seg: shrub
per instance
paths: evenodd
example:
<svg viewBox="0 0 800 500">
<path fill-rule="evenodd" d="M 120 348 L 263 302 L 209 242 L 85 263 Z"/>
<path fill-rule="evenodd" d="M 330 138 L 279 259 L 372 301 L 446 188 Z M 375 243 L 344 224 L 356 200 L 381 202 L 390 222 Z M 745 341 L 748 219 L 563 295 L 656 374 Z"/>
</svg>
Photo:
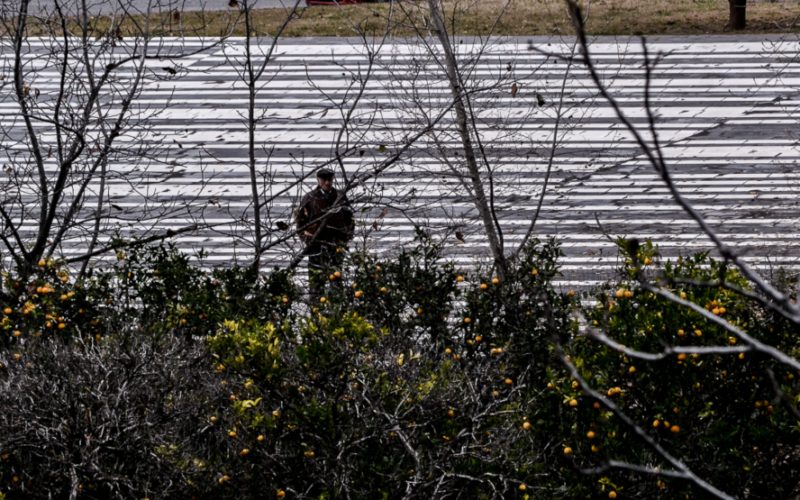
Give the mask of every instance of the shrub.
<svg viewBox="0 0 800 500">
<path fill-rule="evenodd" d="M 24 285 L 8 275 L 2 300 L 13 309 L 4 319 L 0 364 L 0 489 L 12 498 L 145 498 L 296 498 L 606 498 L 611 490 L 625 498 L 703 498 L 707 494 L 691 484 L 652 473 L 670 468 L 631 428 L 584 393 L 556 353 L 562 347 L 583 378 L 634 420 L 650 438 L 721 490 L 755 499 L 797 496 L 798 427 L 789 410 L 779 407 L 770 372 L 786 397 L 797 397 L 796 376 L 769 359 L 747 354 L 665 355 L 658 361 L 636 360 L 590 336 L 592 331 L 638 351 L 658 353 L 673 346 L 734 345 L 725 334 L 696 313 L 647 293 L 636 286 L 634 261 L 671 288 L 796 358 L 797 339 L 788 323 L 759 304 L 725 289 L 678 282 L 708 280 L 724 275 L 728 283 L 747 289 L 747 281 L 705 253 L 665 263 L 650 242 L 623 257 L 620 279 L 580 296 L 553 289 L 561 253 L 556 241 L 531 242 L 500 281 L 489 268 L 459 269 L 443 255 L 444 248 L 420 231 L 415 244 L 393 258 L 351 253 L 339 273 L 329 278 L 324 301 L 305 309 L 290 273 L 276 271 L 267 278 L 243 267 L 206 273 L 170 247 L 141 248 L 71 286 L 57 262 L 48 263 Z M 608 468 L 610 459 L 646 468 Z"/>
</svg>

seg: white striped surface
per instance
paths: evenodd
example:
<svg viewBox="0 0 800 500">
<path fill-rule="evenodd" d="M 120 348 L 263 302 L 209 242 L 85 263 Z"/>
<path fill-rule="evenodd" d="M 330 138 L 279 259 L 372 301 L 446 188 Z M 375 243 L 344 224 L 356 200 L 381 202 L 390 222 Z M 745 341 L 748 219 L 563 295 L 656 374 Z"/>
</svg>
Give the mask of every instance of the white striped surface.
<svg viewBox="0 0 800 500">
<path fill-rule="evenodd" d="M 683 43 L 654 43 L 649 51 L 669 53 L 655 72 L 650 89 L 664 155 L 682 192 L 754 267 L 767 272 L 778 266 L 799 269 L 800 188 L 799 149 L 800 66 L 797 43 L 714 41 L 693 38 Z M 556 237 L 564 244 L 564 286 L 592 285 L 610 276 L 617 263 L 615 248 L 597 226 L 596 217 L 610 236 L 651 238 L 668 257 L 709 248 L 709 241 L 675 204 L 609 106 L 600 99 L 585 71 L 575 66 L 565 84 L 565 119 L 561 125 L 552 176 L 536 228 L 538 238 Z M 164 160 L 150 164 L 146 172 L 158 181 L 146 184 L 147 193 L 188 203 L 187 210 L 206 209 L 206 222 L 217 223 L 216 230 L 180 236 L 177 246 L 190 253 L 202 248 L 210 252 L 208 264 L 246 263 L 253 253 L 246 243 L 253 231 L 236 223 L 220 206 L 239 214 L 248 207 L 247 134 L 241 116 L 246 113 L 247 93 L 220 49 L 181 62 L 181 77 L 171 82 L 148 83 L 138 103 L 149 107 L 149 153 Z M 268 206 L 270 223 L 290 220 L 298 199 L 311 185 L 292 187 L 295 178 L 332 157 L 332 146 L 343 122 L 333 103 L 344 98 L 350 71 L 364 70 L 362 49 L 344 40 L 286 40 L 259 93 L 257 104 L 266 116 L 257 129 L 259 168 L 272 174 L 266 193 L 287 192 Z M 477 104 L 489 107 L 479 112 L 481 139 L 495 151 L 498 208 L 508 250 L 516 247 L 524 234 L 541 192 L 565 64 L 527 49 L 527 42 L 495 44 L 471 76 L 488 84 L 512 61 L 520 93 L 513 99 L 508 90 L 474 96 Z M 356 205 L 361 224 L 357 244 L 389 251 L 413 238 L 413 225 L 396 207 L 418 217 L 438 235 L 460 223 L 467 243 L 448 238 L 448 250 L 466 266 L 487 253 L 471 203 L 440 161 L 425 149 L 411 147 L 407 161 L 376 178 L 392 210 L 380 220 L 381 203 Z M 365 172 L 384 156 L 377 147 L 402 133 L 409 108 L 399 92 L 410 89 L 403 67 L 420 54 L 418 46 L 386 45 L 357 112 L 365 155 L 343 160 L 349 175 Z M 637 41 L 599 41 L 591 50 L 623 110 L 646 134 L 641 51 Z M 141 193 L 131 192 L 130 180 L 144 174 L 122 160 L 111 167 L 119 175 L 108 182 L 108 196 L 124 211 L 116 216 L 125 230 L 145 234 L 186 226 L 193 218 L 178 210 L 154 227 L 133 222 L 142 202 Z M 417 87 L 430 98 L 430 111 L 446 102 L 447 86 L 431 67 L 419 74 L 430 82 Z M 268 267 L 286 261 L 300 246 L 292 240 L 269 251 L 261 262 Z M 21 127 L 16 105 L 8 98 L 0 100 L 0 125 Z M 45 67 L 35 85 L 45 95 L 57 92 L 58 71 Z M 565 53 L 569 45 L 538 40 L 541 50 Z M 229 56 L 242 53 L 242 40 L 235 40 L 224 50 Z M 376 107 L 380 125 L 368 128 L 362 123 Z M 445 143 L 454 150 L 460 147 L 452 130 Z M 535 93 L 545 96 L 546 106 L 536 107 Z M 84 246 L 65 247 L 67 255 L 82 252 Z M 44 125 L 38 125 L 45 140 L 54 140 Z M 458 45 L 464 54 L 476 48 L 466 43 Z M 25 155 L 22 144 L 4 144 Z M 243 237 L 234 246 L 227 231 Z M 27 63 L 42 65 L 32 53 Z M 493 125 L 495 119 L 507 119 L 503 127 Z M 269 158 L 260 147 L 275 149 Z M 22 229 L 34 228 L 36 221 L 28 221 Z M 26 187 L 25 196 L 34 196 L 33 187 Z M 165 64 L 153 61 L 156 70 Z"/>
</svg>

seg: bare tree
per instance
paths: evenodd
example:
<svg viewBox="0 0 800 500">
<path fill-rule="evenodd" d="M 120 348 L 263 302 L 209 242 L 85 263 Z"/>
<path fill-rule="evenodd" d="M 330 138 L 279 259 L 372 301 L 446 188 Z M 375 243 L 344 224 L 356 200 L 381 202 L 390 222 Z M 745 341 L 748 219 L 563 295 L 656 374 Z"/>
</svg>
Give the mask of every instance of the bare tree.
<svg viewBox="0 0 800 500">
<path fill-rule="evenodd" d="M 796 290 L 780 290 L 770 283 L 744 262 L 736 251 L 727 245 L 703 216 L 680 192 L 673 180 L 659 140 L 657 122 L 650 103 L 650 84 L 652 72 L 662 58 L 661 53 L 654 58 L 649 54 L 646 40 L 642 39 L 643 66 L 645 71 L 644 106 L 647 116 L 646 124 L 641 128 L 635 125 L 612 95 L 595 66 L 590 51 L 579 6 L 573 0 L 567 0 L 581 53 L 577 59 L 588 71 L 597 89 L 627 130 L 632 134 L 644 157 L 660 177 L 673 199 L 710 239 L 715 249 L 723 260 L 719 268 L 719 279 L 709 281 L 669 277 L 661 273 L 646 272 L 638 241 L 628 241 L 627 255 L 631 258 L 632 283 L 643 292 L 691 312 L 723 331 L 731 341 L 723 345 L 687 346 L 665 345 L 660 353 L 643 352 L 627 347 L 607 334 L 601 326 L 589 323 L 581 314 L 576 314 L 586 328 L 586 336 L 631 359 L 652 362 L 663 360 L 671 356 L 723 355 L 752 353 L 768 358 L 789 371 L 800 371 L 800 361 L 777 346 L 769 345 L 733 322 L 726 320 L 720 310 L 692 302 L 676 288 L 686 286 L 730 291 L 789 322 L 795 330 L 800 329 L 800 310 L 795 301 Z M 649 435 L 647 431 L 626 413 L 626 408 L 616 405 L 611 399 L 597 391 L 570 359 L 561 345 L 558 335 L 554 333 L 553 339 L 562 362 L 585 394 L 596 400 L 612 413 L 646 446 L 671 468 L 667 469 L 618 461 L 609 458 L 603 467 L 584 471 L 588 473 L 598 473 L 611 469 L 621 469 L 643 474 L 677 478 L 690 482 L 714 497 L 728 500 L 734 497 L 700 477 L 679 457 L 674 456 Z M 771 369 L 765 370 L 772 381 L 777 400 L 786 405 L 790 414 L 800 415 L 777 382 Z M 735 269 L 754 290 L 728 281 L 728 269 Z M 617 291 L 617 297 L 623 296 L 623 290 Z M 601 304 L 613 308 L 613 302 Z"/>
<path fill-rule="evenodd" d="M 7 177 L 0 187 L 0 236 L 5 254 L 24 276 L 32 271 L 41 260 L 71 251 L 73 261 L 85 261 L 111 248 L 109 233 L 116 227 L 134 227 L 137 235 L 148 236 L 161 220 L 179 213 L 187 215 L 189 203 L 181 203 L 158 192 L 159 174 L 148 174 L 148 167 L 166 161 L 159 153 L 163 146 L 150 121 L 162 111 L 137 102 L 144 88 L 153 83 L 171 81 L 184 72 L 182 60 L 220 44 L 222 37 L 189 49 L 163 43 L 163 36 L 179 27 L 180 11 L 161 12 L 157 1 L 150 2 L 144 11 L 137 11 L 129 1 L 105 5 L 111 11 L 97 18 L 92 15 L 98 5 L 83 0 L 76 2 L 55 1 L 52 9 L 31 14 L 29 0 L 3 3 L 2 28 L 2 52 L 9 65 L 5 64 L 0 99 L 18 109 L 13 122 L 0 128 L 4 169 Z M 122 195 L 137 200 L 126 209 L 111 200 Z M 176 160 L 168 160 L 167 169 L 177 166 Z M 172 231 L 157 238 L 166 238 L 177 233 Z"/>
</svg>

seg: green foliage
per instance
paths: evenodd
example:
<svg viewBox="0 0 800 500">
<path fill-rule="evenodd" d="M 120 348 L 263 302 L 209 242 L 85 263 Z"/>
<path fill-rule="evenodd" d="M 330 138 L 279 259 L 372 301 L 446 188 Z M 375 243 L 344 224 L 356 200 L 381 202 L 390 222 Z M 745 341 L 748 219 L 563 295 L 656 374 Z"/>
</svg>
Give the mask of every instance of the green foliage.
<svg viewBox="0 0 800 500">
<path fill-rule="evenodd" d="M 237 321 L 224 321 L 220 327 L 220 331 L 206 340 L 214 358 L 220 361 L 216 371 L 220 372 L 228 368 L 245 373 L 250 373 L 263 379 L 272 379 L 281 375 L 281 358 L 280 341 L 271 322 L 264 325 L 252 320 L 246 323 L 244 319 Z"/>
<path fill-rule="evenodd" d="M 704 316 L 639 288 L 636 273 L 660 278 L 666 289 L 795 357 L 799 351 L 797 330 L 779 315 L 724 287 L 686 283 L 717 281 L 750 291 L 746 279 L 705 253 L 665 262 L 650 241 L 637 248 L 623 240 L 620 279 L 590 292 L 562 293 L 553 287 L 561 251 L 556 241 L 532 241 L 501 277 L 487 268 L 460 269 L 446 258 L 443 247 L 420 230 L 415 243 L 395 257 L 348 254 L 339 276 L 328 277 L 323 300 L 306 308 L 289 273 L 275 272 L 265 279 L 249 268 L 205 272 L 168 247 L 142 248 L 73 285 L 61 280 L 62 267 L 48 262 L 33 281 L 21 286 L 9 275 L 2 300 L 14 308 L 3 320 L 2 381 L 31 397 L 24 405 L 11 389 L 3 393 L 2 407 L 31 413 L 0 417 L 0 488 L 19 498 L 37 498 L 36 484 L 66 498 L 70 462 L 54 460 L 44 450 L 57 448 L 59 458 L 87 453 L 85 440 L 66 441 L 56 432 L 40 432 L 22 422 L 70 421 L 81 437 L 108 420 L 75 416 L 125 413 L 131 421 L 117 428 L 151 429 L 153 434 L 114 438 L 109 450 L 131 445 L 130 463 L 118 455 L 92 454 L 134 470 L 149 471 L 126 484 L 125 491 L 157 499 L 159 489 L 182 498 L 274 498 L 281 490 L 287 498 L 498 498 L 606 498 L 612 490 L 624 498 L 707 498 L 706 493 L 683 481 L 611 468 L 601 477 L 580 472 L 603 466 L 609 459 L 665 469 L 669 467 L 612 413 L 585 395 L 555 355 L 555 341 L 562 345 L 585 380 L 623 410 L 654 440 L 712 484 L 736 496 L 747 490 L 747 498 L 792 498 L 800 483 L 800 424 L 778 402 L 768 369 L 788 399 L 798 403 L 797 376 L 768 358 L 752 354 L 667 355 L 661 361 L 638 361 L 585 335 L 592 327 L 629 348 L 657 354 L 672 346 L 740 346 L 740 342 Z M 87 468 L 81 480 L 98 488 L 80 493 L 87 498 L 109 498 L 115 490 Z M 102 366 L 121 366 L 119 379 L 107 379 Z M 53 405 L 44 394 L 62 393 L 67 400 Z M 782 275 L 786 291 L 794 289 L 792 276 Z M 113 413 L 99 398 L 101 393 L 116 405 Z M 43 452 L 18 451 L 20 441 Z M 132 384 L 138 388 L 134 399 L 123 396 Z M 62 329 L 46 326 L 47 321 L 66 324 Z"/>
</svg>

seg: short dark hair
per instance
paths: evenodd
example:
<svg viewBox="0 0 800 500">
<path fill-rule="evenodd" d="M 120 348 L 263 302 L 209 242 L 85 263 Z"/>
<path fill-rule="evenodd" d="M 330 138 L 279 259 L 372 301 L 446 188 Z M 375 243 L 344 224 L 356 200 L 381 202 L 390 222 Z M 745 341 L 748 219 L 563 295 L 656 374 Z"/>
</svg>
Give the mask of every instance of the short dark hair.
<svg viewBox="0 0 800 500">
<path fill-rule="evenodd" d="M 328 180 L 333 179 L 335 173 L 330 170 L 323 168 L 324 169 L 320 169 L 317 173 L 317 178 L 323 179 L 324 180 Z"/>
</svg>

